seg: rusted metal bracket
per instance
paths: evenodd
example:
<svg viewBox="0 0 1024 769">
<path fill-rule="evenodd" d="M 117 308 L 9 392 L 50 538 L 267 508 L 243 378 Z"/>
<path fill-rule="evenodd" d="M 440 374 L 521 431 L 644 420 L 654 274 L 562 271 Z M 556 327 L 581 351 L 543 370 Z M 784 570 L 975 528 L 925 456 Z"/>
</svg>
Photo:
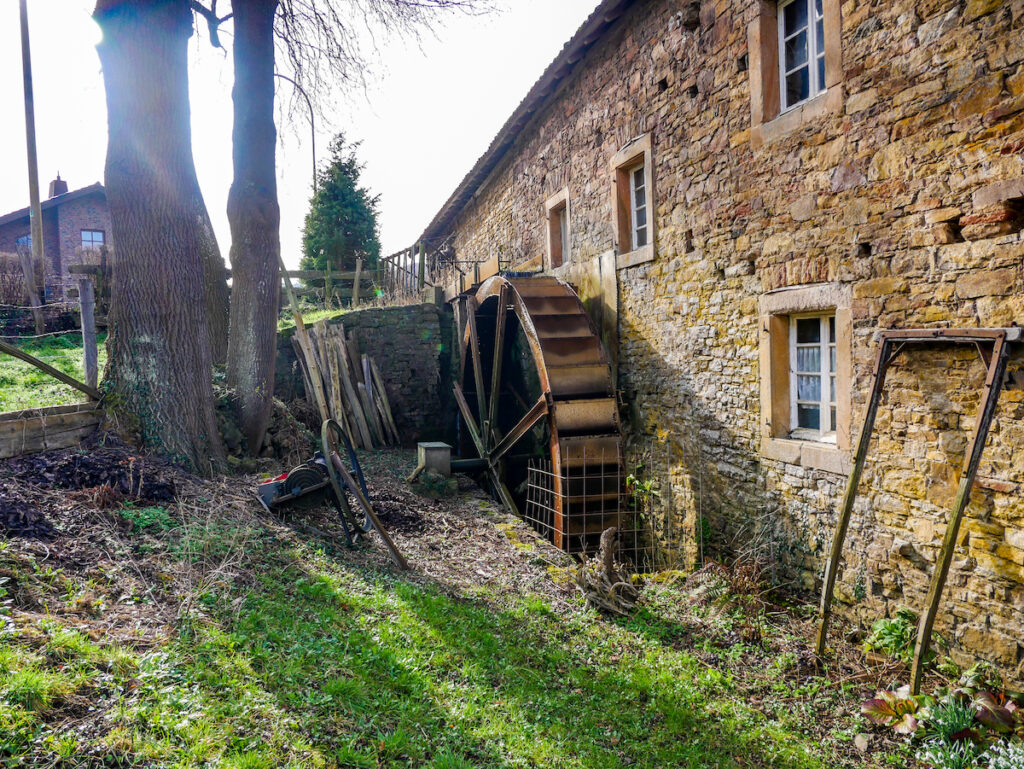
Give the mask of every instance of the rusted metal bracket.
<svg viewBox="0 0 1024 769">
<path fill-rule="evenodd" d="M 820 622 L 815 652 L 820 659 L 824 655 L 836 576 L 861 474 L 864 466 L 887 372 L 891 362 L 911 345 L 934 344 L 969 344 L 977 347 L 987 368 L 986 381 L 973 435 L 966 451 L 957 494 L 926 602 L 926 610 L 920 621 L 912 669 L 912 690 L 915 695 L 919 692 L 923 671 L 923 661 L 926 657 L 942 592 L 948 573 L 960 526 L 1005 378 L 1010 343 L 1021 341 L 1022 329 L 1015 327 L 998 329 L 928 329 L 879 331 L 875 336 L 879 344 L 874 370 L 872 390 L 836 527 L 829 560 L 826 568 L 820 607 Z"/>
</svg>

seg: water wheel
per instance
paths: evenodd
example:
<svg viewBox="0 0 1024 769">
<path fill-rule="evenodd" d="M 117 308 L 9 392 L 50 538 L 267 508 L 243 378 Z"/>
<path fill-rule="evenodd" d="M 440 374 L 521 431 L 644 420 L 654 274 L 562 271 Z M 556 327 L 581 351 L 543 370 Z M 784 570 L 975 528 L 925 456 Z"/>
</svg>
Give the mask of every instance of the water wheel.
<svg viewBox="0 0 1024 769">
<path fill-rule="evenodd" d="M 493 276 L 465 301 L 460 378 L 454 389 L 461 415 L 460 450 L 462 456 L 479 456 L 482 470 L 497 497 L 511 511 L 525 518 L 562 550 L 578 552 L 596 551 L 602 531 L 610 525 L 632 533 L 632 516 L 622 511 L 623 490 L 621 442 L 617 406 L 608 356 L 589 316 L 571 286 L 553 277 L 509 278 Z"/>
</svg>

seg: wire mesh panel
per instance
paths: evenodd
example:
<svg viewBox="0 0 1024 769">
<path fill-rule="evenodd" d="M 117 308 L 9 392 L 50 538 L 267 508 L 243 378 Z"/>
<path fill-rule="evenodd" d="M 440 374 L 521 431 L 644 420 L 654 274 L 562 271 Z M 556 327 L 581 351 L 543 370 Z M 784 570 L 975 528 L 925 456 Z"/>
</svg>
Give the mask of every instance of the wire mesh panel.
<svg viewBox="0 0 1024 769">
<path fill-rule="evenodd" d="M 597 551 L 602 532 L 612 526 L 618 530 L 619 561 L 636 565 L 646 561 L 649 538 L 640 515 L 630 506 L 618 453 L 589 452 L 583 447 L 577 454 L 563 454 L 562 467 L 557 471 L 550 459 L 531 460 L 528 465 L 527 494 L 524 517 L 538 532 L 568 553 L 589 554 Z"/>
</svg>

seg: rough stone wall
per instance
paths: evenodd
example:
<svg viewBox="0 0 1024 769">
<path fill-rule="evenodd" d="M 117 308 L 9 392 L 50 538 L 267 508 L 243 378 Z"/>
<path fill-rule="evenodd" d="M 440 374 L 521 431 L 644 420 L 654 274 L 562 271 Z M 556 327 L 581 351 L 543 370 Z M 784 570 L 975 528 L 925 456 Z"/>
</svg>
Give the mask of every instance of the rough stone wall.
<svg viewBox="0 0 1024 769">
<path fill-rule="evenodd" d="M 842 78 L 828 93 L 831 106 L 797 126 L 752 137 L 748 29 L 763 5 L 751 0 L 703 0 L 698 28 L 683 28 L 683 3 L 654 0 L 639 4 L 587 53 L 582 65 L 530 125 L 453 226 L 457 258 L 482 261 L 496 252 L 514 264 L 546 253 L 543 201 L 562 186 L 569 187 L 571 260 L 582 261 L 613 247 L 609 159 L 632 138 L 650 132 L 654 147 L 655 261 L 619 271 L 619 384 L 631 405 L 630 440 L 636 457 L 652 444 L 670 460 L 661 480 L 671 488 L 669 520 L 677 548 L 691 555 L 698 530 L 744 532 L 768 526 L 782 577 L 817 590 L 846 477 L 762 454 L 758 297 L 778 288 L 834 281 L 852 290 L 852 433 L 856 440 L 869 392 L 877 329 L 893 327 L 993 327 L 1024 323 L 1024 252 L 1019 205 L 1024 194 L 1024 0 L 841 2 Z M 921 609 L 978 403 L 982 368 L 972 350 L 911 351 L 892 369 L 846 547 L 838 594 L 847 612 L 867 622 L 903 604 Z M 1004 393 L 962 531 L 937 627 L 964 656 L 984 656 L 1024 680 L 1024 394 L 1019 385 L 1024 356 L 1018 349 L 1010 363 L 1019 384 Z"/>
<path fill-rule="evenodd" d="M 451 313 L 444 308 L 425 304 L 419 305 L 365 309 L 345 313 L 330 322 L 344 325 L 346 332 L 356 332 L 361 352 L 374 358 L 385 384 L 396 425 L 403 437 L 403 445 L 412 446 L 422 440 L 452 440 L 454 407 L 451 402 L 452 366 L 459 352 L 453 353 L 453 325 Z M 305 397 L 305 389 L 291 341 L 293 329 L 279 334 L 275 395 L 285 400 Z"/>
</svg>

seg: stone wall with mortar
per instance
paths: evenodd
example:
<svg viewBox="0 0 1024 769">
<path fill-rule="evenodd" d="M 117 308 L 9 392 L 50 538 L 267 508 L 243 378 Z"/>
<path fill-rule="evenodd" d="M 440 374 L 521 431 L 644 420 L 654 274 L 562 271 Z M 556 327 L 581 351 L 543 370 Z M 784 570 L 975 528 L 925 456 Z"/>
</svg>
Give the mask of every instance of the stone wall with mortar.
<svg viewBox="0 0 1024 769">
<path fill-rule="evenodd" d="M 373 358 L 384 380 L 394 417 L 405 446 L 414 446 L 420 440 L 443 440 L 452 443 L 454 427 L 454 406 L 452 402 L 452 366 L 459 353 L 457 349 L 453 352 L 454 332 L 451 312 L 443 307 L 423 304 L 417 305 L 366 309 L 347 312 L 329 321 L 332 325 L 343 324 L 346 331 L 357 334 L 360 352 Z M 291 340 L 294 328 L 279 333 L 275 395 L 286 401 L 307 396 Z"/>
<path fill-rule="evenodd" d="M 782 577 L 816 591 L 845 483 L 849 451 L 829 469 L 803 465 L 797 456 L 763 451 L 758 300 L 780 288 L 825 283 L 844 287 L 851 295 L 850 427 L 856 441 L 869 392 L 877 329 L 895 327 L 995 327 L 1024 323 L 1024 242 L 1020 208 L 1024 193 L 1024 0 L 911 0 L 831 3 L 841 17 L 841 74 L 815 109 L 756 127 L 752 122 L 750 31 L 771 2 L 705 0 L 693 25 L 692 3 L 654 0 L 638 4 L 591 48 L 575 71 L 530 123 L 451 228 L 458 259 L 478 261 L 497 253 L 515 266 L 546 253 L 543 201 L 563 186 L 569 189 L 570 261 L 583 262 L 613 247 L 610 158 L 634 137 L 650 134 L 654 169 L 655 259 L 618 272 L 619 383 L 630 406 L 629 441 L 634 457 L 650 449 L 670 459 L 661 477 L 675 549 L 690 561 L 701 529 L 750 538 L 756 529 L 769 531 Z M 983 367 L 972 350 L 933 349 L 903 355 L 890 374 L 845 552 L 838 593 L 847 615 L 868 622 L 901 606 L 922 607 L 979 398 Z M 1024 353 L 1012 356 L 1013 385 L 1003 394 L 947 585 L 938 627 L 962 657 L 983 656 L 1024 680 Z"/>
</svg>

